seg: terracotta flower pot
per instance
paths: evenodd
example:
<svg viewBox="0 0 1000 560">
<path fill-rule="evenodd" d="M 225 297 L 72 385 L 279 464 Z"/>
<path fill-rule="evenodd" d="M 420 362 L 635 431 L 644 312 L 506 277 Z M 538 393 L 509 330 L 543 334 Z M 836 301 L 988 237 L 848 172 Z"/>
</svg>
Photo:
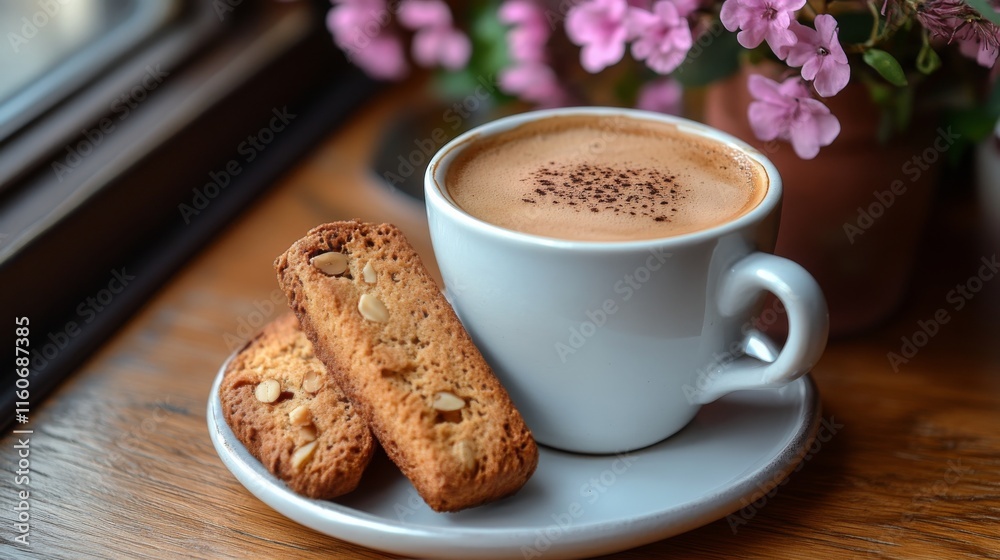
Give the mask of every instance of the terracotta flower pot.
<svg viewBox="0 0 1000 560">
<path fill-rule="evenodd" d="M 776 253 L 799 262 L 816 277 L 829 302 L 832 335 L 851 334 L 875 325 L 888 317 L 902 302 L 931 198 L 947 149 L 955 140 L 936 128 L 932 119 L 913 123 L 909 132 L 881 146 L 875 137 L 880 115 L 861 84 L 853 83 L 835 97 L 824 100 L 843 126 L 839 137 L 813 160 L 798 159 L 788 142 L 761 142 L 754 137 L 747 119 L 747 108 L 752 99 L 746 88 L 747 71 L 710 87 L 705 98 L 705 123 L 743 138 L 766 154 L 776 165 L 784 182 L 784 201 Z"/>
</svg>

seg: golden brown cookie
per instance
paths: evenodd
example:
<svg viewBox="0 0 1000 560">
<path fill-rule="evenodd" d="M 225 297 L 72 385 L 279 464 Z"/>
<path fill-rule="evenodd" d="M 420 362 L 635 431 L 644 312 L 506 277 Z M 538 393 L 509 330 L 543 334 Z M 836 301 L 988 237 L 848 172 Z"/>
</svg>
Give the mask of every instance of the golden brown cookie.
<svg viewBox="0 0 1000 560">
<path fill-rule="evenodd" d="M 312 345 L 300 329 L 296 317 L 289 312 L 270 323 L 232 358 L 226 369 L 219 391 L 224 417 L 237 437 L 266 468 L 296 492 L 312 498 L 329 499 L 349 492 L 356 487 L 373 453 L 374 441 L 365 421 L 328 375 L 326 368 L 314 355 Z"/>
<path fill-rule="evenodd" d="M 529 479 L 537 464 L 538 450 L 528 428 L 412 247 L 396 227 L 352 221 L 326 224 L 313 229 L 275 261 L 278 281 L 321 359 L 349 398 L 356 404 L 380 443 L 430 507 L 438 511 L 454 511 L 488 502 L 515 493 Z"/>
</svg>

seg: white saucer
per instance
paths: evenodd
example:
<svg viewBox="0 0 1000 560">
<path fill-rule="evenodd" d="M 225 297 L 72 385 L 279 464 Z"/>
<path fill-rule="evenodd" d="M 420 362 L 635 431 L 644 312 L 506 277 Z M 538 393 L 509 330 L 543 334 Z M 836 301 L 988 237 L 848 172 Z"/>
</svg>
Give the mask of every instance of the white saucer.
<svg viewBox="0 0 1000 560">
<path fill-rule="evenodd" d="M 541 447 L 537 472 L 516 495 L 492 504 L 452 514 L 435 513 L 424 504 L 410 484 L 383 454 L 376 455 L 358 490 L 334 501 L 309 500 L 292 492 L 247 452 L 223 419 L 218 391 L 225 365 L 214 383 L 208 405 L 208 425 L 213 443 L 226 466 L 251 493 L 284 516 L 320 532 L 374 549 L 412 557 L 453 558 L 560 558 L 594 556 L 636 547 L 699 527 L 739 510 L 781 481 L 801 461 L 817 432 L 820 410 L 818 392 L 808 375 L 780 389 L 733 393 L 705 407 L 682 432 L 654 446 L 619 456 L 577 455 Z"/>
</svg>

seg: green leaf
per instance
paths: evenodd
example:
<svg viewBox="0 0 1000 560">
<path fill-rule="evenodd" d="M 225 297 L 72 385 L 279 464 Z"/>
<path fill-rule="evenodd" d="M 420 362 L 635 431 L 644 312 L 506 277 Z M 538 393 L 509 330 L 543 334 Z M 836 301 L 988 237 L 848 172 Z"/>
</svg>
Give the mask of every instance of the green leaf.
<svg viewBox="0 0 1000 560">
<path fill-rule="evenodd" d="M 737 41 L 736 34 L 728 32 L 721 24 L 717 22 L 695 41 L 685 60 L 671 75 L 684 86 L 690 88 L 704 86 L 733 74 L 739 69 L 740 59 L 740 54 L 743 50 Z"/>
<path fill-rule="evenodd" d="M 466 18 L 469 22 L 469 36 L 472 43 L 472 53 L 467 65 L 462 69 L 455 71 L 447 71 L 443 70 L 436 72 L 433 86 L 440 97 L 446 99 L 461 99 L 473 92 L 484 82 L 494 82 L 499 71 L 509 65 L 505 36 L 507 29 L 495 16 L 500 3 L 494 0 L 489 2 L 477 3 L 469 6 Z M 492 97 L 499 103 L 510 101 L 511 97 L 493 88 Z"/>
<path fill-rule="evenodd" d="M 900 87 L 906 86 L 907 82 L 905 74 L 900 64 L 892 55 L 885 51 L 878 49 L 868 49 L 863 56 L 863 60 L 891 84 Z"/>
<path fill-rule="evenodd" d="M 496 16 L 499 4 L 495 2 L 489 2 L 477 9 L 473 8 L 470 36 L 473 44 L 473 57 L 468 66 L 481 73 L 493 73 L 508 65 L 509 61 L 506 45 L 507 26 L 501 23 Z"/>
<path fill-rule="evenodd" d="M 987 0 L 965 0 L 968 5 L 978 11 L 984 18 L 997 25 L 1000 25 L 1000 15 L 990 4 Z"/>
<path fill-rule="evenodd" d="M 919 71 L 926 75 L 932 74 L 936 70 L 943 64 L 939 56 L 929 43 L 925 41 L 916 59 L 916 66 Z"/>
</svg>

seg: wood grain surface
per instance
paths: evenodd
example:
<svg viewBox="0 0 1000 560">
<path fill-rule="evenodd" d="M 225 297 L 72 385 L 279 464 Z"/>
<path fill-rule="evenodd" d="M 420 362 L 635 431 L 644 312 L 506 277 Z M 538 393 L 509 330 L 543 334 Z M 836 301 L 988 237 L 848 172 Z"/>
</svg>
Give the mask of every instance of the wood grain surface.
<svg viewBox="0 0 1000 560">
<path fill-rule="evenodd" d="M 174 277 L 138 314 L 50 398 L 34 407 L 31 424 L 31 547 L 12 544 L 17 437 L 8 432 L 0 442 L 1 558 L 384 558 L 383 554 L 322 535 L 284 518 L 249 494 L 224 467 L 210 443 L 205 418 L 209 389 L 217 370 L 236 343 L 283 307 L 271 261 L 314 224 L 344 218 L 396 222 L 435 271 L 422 205 L 388 191 L 365 168 L 380 128 L 411 101 L 411 92 L 400 88 L 375 99 L 332 135 Z M 889 323 L 865 335 L 833 342 L 815 372 L 829 435 L 785 485 L 731 516 L 676 537 L 615 555 L 619 558 L 1000 558 L 1000 279 L 990 281 L 958 311 L 947 294 L 977 273 L 981 257 L 992 258 L 998 249 L 981 234 L 968 197 L 957 196 L 939 202 L 906 305 Z M 940 309 L 948 310 L 949 319 L 908 362 L 893 370 L 887 357 Z"/>
</svg>

